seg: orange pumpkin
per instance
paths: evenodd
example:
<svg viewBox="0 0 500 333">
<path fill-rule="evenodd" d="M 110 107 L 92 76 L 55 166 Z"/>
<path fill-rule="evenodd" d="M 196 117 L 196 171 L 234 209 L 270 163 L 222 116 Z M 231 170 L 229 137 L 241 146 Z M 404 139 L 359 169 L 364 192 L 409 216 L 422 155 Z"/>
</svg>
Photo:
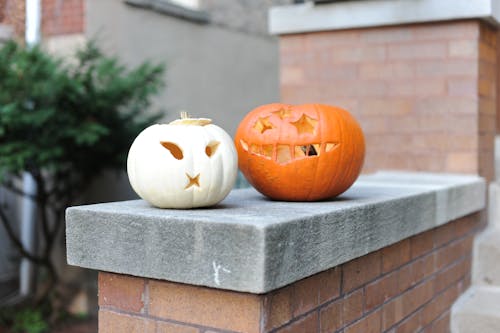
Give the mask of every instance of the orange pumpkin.
<svg viewBox="0 0 500 333">
<path fill-rule="evenodd" d="M 346 111 L 338 107 L 316 104 L 308 104 L 296 106 L 275 103 L 261 106 L 248 113 L 240 124 L 235 137 L 235 144 L 237 148 L 239 168 L 248 180 L 259 192 L 273 199 L 291 201 L 313 201 L 334 197 L 344 192 L 352 185 L 359 175 L 364 161 L 365 145 L 363 133 L 357 121 Z"/>
</svg>

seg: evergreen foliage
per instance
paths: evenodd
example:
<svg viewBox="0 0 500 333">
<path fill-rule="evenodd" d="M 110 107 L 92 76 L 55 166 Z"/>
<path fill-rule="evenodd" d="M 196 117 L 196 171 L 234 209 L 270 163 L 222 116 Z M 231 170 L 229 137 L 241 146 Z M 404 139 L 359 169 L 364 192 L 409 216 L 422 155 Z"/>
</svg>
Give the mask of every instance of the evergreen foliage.
<svg viewBox="0 0 500 333">
<path fill-rule="evenodd" d="M 8 42 L 0 50 L 0 184 L 6 189 L 19 195 L 28 196 L 18 185 L 23 172 L 31 173 L 39 189 L 36 196 L 29 196 L 38 204 L 44 247 L 40 253 L 29 253 L 23 248 L 4 211 L 0 208 L 0 221 L 21 255 L 46 268 L 51 281 L 48 292 L 57 280 L 57 273 L 50 258 L 54 242 L 63 222 L 65 208 L 70 205 L 103 170 L 124 168 L 128 150 L 133 140 L 142 129 L 159 119 L 160 114 L 147 112 L 152 97 L 162 86 L 163 65 L 155 65 L 148 62 L 129 70 L 115 58 L 105 56 L 92 41 L 76 54 L 76 60 L 66 63 L 38 48 L 26 48 L 14 42 Z"/>
</svg>

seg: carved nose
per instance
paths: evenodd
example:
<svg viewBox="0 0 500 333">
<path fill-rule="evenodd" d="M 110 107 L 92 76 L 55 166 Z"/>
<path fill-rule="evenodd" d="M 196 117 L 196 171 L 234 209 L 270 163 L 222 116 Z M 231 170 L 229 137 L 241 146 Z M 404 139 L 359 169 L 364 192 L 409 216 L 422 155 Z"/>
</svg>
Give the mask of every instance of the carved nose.
<svg viewBox="0 0 500 333">
<path fill-rule="evenodd" d="M 186 175 L 188 179 L 188 183 L 185 188 L 186 189 L 187 189 L 193 186 L 199 187 L 199 180 L 200 174 L 197 174 L 197 175 L 193 177 L 186 173 Z"/>
</svg>

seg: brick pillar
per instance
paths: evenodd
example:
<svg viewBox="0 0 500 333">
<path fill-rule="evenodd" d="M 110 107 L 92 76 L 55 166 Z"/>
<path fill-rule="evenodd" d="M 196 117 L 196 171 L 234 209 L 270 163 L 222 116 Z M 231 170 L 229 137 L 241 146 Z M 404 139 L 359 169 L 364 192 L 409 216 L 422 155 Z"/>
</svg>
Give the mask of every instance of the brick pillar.
<svg viewBox="0 0 500 333">
<path fill-rule="evenodd" d="M 497 52 L 496 27 L 479 20 L 443 22 L 290 34 L 280 35 L 281 85 L 282 101 L 290 103 L 318 102 L 339 105 L 351 111 L 360 122 L 366 135 L 367 149 L 364 172 L 371 172 L 381 169 L 396 169 L 479 174 L 489 180 L 494 179 L 493 154 L 495 127 L 497 81 L 496 68 Z"/>
<path fill-rule="evenodd" d="M 99 333 L 141 332 L 154 333 L 224 333 L 228 332 L 255 333 L 271 332 L 280 333 L 299 333 L 336 332 L 343 329 L 345 333 L 392 332 L 446 332 L 449 326 L 450 308 L 454 301 L 470 284 L 470 274 L 472 241 L 479 224 L 478 213 L 454 221 L 442 227 L 428 231 L 274 291 L 261 295 L 222 290 L 103 272 L 99 273 Z"/>
</svg>

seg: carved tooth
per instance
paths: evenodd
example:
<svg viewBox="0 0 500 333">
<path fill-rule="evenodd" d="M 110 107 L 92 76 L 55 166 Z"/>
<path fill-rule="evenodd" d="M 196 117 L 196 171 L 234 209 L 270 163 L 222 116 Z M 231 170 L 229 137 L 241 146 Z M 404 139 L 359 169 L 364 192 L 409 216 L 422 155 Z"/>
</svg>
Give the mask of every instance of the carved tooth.
<svg viewBox="0 0 500 333">
<path fill-rule="evenodd" d="M 305 147 L 307 146 L 295 146 L 294 149 L 294 157 L 297 158 L 304 158 L 306 155 L 306 151 Z"/>
<path fill-rule="evenodd" d="M 241 139 L 240 141 L 241 147 L 242 145 L 243 150 L 248 151 L 248 145 L 245 141 Z"/>
<path fill-rule="evenodd" d="M 254 154 L 261 155 L 260 148 L 261 147 L 255 144 L 251 144 L 250 146 L 250 150 L 249 151 Z"/>
<path fill-rule="evenodd" d="M 263 145 L 261 150 L 263 158 L 264 157 L 270 159 L 272 159 L 273 155 L 274 146 L 272 144 L 270 145 Z"/>
<path fill-rule="evenodd" d="M 288 145 L 278 145 L 276 146 L 277 152 L 277 156 L 276 158 L 278 163 L 283 164 L 287 163 L 292 160 L 290 148 Z"/>
<path fill-rule="evenodd" d="M 326 143 L 325 150 L 327 152 L 331 151 L 332 150 L 338 146 L 338 143 Z"/>
</svg>

